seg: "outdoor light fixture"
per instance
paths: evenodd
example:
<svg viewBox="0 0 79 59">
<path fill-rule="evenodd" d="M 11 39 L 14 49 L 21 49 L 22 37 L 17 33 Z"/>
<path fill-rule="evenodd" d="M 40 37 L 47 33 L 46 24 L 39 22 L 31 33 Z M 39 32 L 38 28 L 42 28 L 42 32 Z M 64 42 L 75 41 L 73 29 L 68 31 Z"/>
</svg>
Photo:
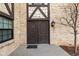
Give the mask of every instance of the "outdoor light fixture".
<svg viewBox="0 0 79 59">
<path fill-rule="evenodd" d="M 55 23 L 53 20 L 51 23 L 52 28 L 53 26 L 54 28 Z"/>
</svg>

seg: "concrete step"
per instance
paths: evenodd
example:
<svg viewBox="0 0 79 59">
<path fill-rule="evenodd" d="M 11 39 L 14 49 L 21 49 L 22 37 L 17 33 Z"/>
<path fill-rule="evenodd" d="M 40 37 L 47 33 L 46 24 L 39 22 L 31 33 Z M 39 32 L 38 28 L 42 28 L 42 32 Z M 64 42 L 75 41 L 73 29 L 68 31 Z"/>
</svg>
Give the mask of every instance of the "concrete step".
<svg viewBox="0 0 79 59">
<path fill-rule="evenodd" d="M 25 45 L 21 46 L 14 51 L 14 52 L 9 55 L 14 56 L 69 56 L 69 54 L 63 50 L 63 49 L 58 46 L 54 45 L 43 44 L 39 44 L 36 46 L 38 46 L 35 50 L 34 48 L 32 49 L 27 49 L 27 47 Z"/>
</svg>

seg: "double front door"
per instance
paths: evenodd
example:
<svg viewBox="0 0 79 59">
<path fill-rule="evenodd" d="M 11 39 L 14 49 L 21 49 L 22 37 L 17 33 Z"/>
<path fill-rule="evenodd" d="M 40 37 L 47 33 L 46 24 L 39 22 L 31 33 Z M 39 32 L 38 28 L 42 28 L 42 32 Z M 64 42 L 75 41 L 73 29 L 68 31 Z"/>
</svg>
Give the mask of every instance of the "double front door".
<svg viewBox="0 0 79 59">
<path fill-rule="evenodd" d="M 28 40 L 28 44 L 46 44 L 50 41 L 47 40 L 49 39 L 48 36 L 49 38 L 48 33 L 49 33 L 48 30 L 49 30 L 48 27 L 48 21 L 32 21 L 28 22 L 28 28 L 27 26 L 28 32 L 28 37 L 27 35 L 28 39 L 27 42 Z"/>
<path fill-rule="evenodd" d="M 40 3 L 30 3 L 32 4 L 27 4 L 27 20 L 28 18 L 27 23 L 27 43 L 30 44 L 48 44 L 50 40 L 49 39 L 49 4 L 47 3 L 48 4 Z"/>
</svg>

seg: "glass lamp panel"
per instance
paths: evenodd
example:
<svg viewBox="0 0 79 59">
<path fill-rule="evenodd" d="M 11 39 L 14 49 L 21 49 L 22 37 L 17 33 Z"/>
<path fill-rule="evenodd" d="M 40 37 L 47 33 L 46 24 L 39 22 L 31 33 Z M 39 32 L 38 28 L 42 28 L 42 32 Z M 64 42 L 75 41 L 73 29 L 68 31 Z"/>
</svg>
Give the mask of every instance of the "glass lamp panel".
<svg viewBox="0 0 79 59">
<path fill-rule="evenodd" d="M 34 18 L 45 18 L 42 14 L 39 9 L 34 13 L 35 14 L 31 17 Z"/>
<path fill-rule="evenodd" d="M 33 12 L 36 8 L 37 7 L 30 7 L 28 8 L 29 12 L 28 15 L 29 13 L 29 18 Z"/>
<path fill-rule="evenodd" d="M 46 16 L 48 16 L 48 8 L 46 7 L 40 7 Z"/>
</svg>

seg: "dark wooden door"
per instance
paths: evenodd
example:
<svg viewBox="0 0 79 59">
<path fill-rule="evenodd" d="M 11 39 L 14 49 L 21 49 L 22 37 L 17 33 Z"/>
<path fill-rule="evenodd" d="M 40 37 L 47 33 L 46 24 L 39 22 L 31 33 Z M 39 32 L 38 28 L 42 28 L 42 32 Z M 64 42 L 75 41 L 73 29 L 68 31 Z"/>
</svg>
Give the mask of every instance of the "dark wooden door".
<svg viewBox="0 0 79 59">
<path fill-rule="evenodd" d="M 48 44 L 50 40 L 49 39 L 49 18 L 50 20 L 49 15 L 49 4 L 47 3 L 48 4 L 40 3 L 30 3 L 32 4 L 27 4 L 27 20 L 28 18 L 27 23 L 27 43 L 30 44 Z"/>
<path fill-rule="evenodd" d="M 37 42 L 38 37 L 37 36 L 37 27 L 35 22 L 28 22 L 27 31 L 28 29 L 27 34 L 27 39 L 28 37 L 27 43 L 30 44 L 36 44 Z"/>
<path fill-rule="evenodd" d="M 39 21 L 38 23 L 37 21 L 38 27 L 38 43 L 48 43 L 48 38 L 49 40 L 48 35 L 48 21 Z"/>
<path fill-rule="evenodd" d="M 28 38 L 27 42 L 28 40 L 28 44 L 41 44 L 48 43 L 48 38 L 49 40 L 48 35 L 48 21 L 30 21 L 32 22 L 28 22 Z"/>
</svg>

